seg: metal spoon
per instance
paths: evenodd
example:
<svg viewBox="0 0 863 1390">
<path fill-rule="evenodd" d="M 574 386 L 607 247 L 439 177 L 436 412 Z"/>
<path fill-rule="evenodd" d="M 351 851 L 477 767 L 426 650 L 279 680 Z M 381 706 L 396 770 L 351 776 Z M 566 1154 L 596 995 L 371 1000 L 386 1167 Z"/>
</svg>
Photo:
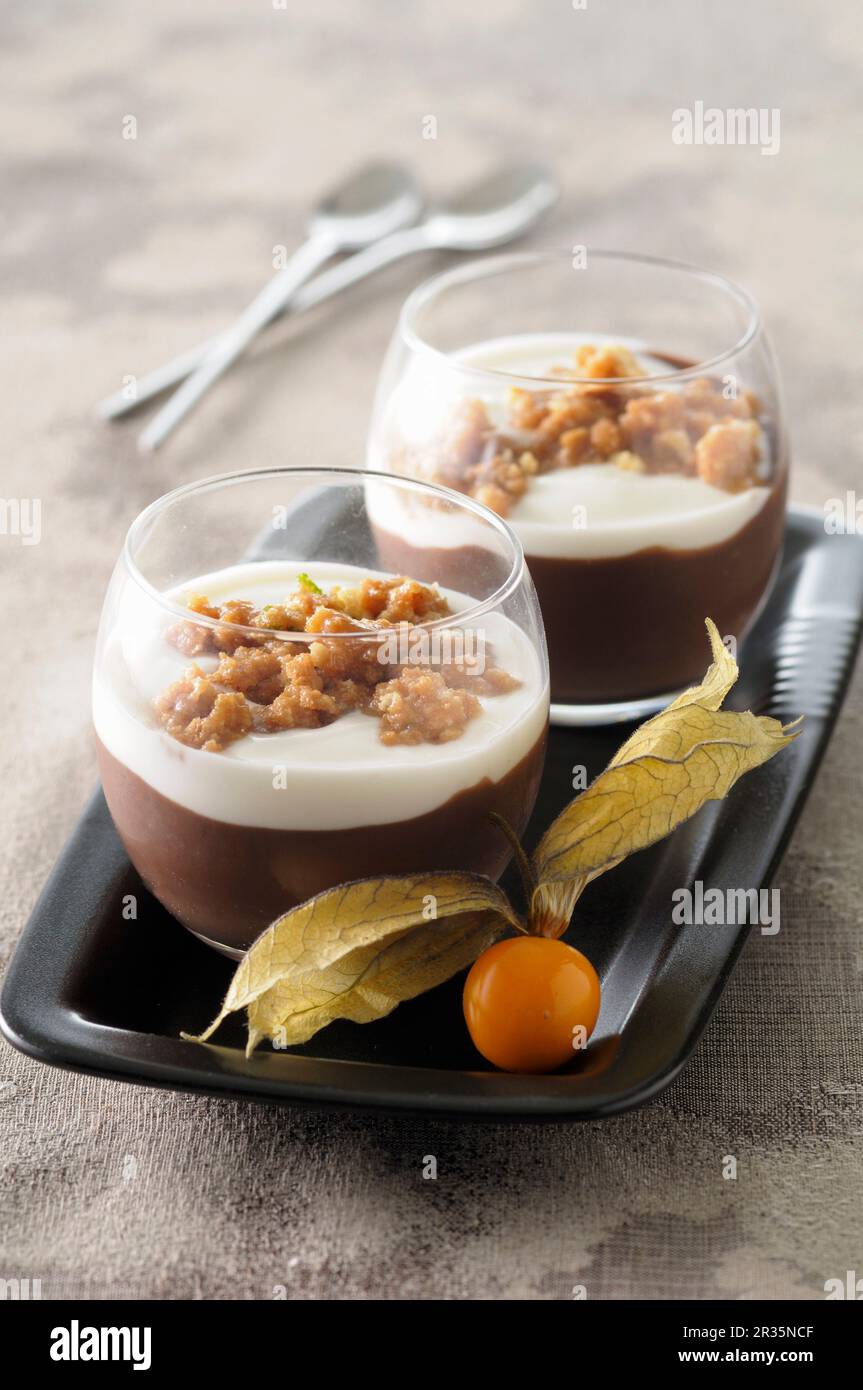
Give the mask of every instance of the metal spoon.
<svg viewBox="0 0 863 1390">
<path fill-rule="evenodd" d="M 508 243 L 526 232 L 557 201 L 559 190 L 550 171 L 538 164 L 529 163 L 503 168 L 455 196 L 449 203 L 434 210 L 418 225 L 392 235 L 317 276 L 295 296 L 290 308 L 298 312 L 308 309 L 342 289 L 395 260 L 418 251 L 436 249 L 468 252 L 486 250 Z"/>
<path fill-rule="evenodd" d="M 296 287 L 311 276 L 319 266 L 339 252 L 353 252 L 414 223 L 422 211 L 423 199 L 411 171 L 398 163 L 382 162 L 368 164 L 323 196 L 307 222 L 308 240 L 264 288 L 228 333 L 215 335 L 138 380 L 133 399 L 122 391 L 109 396 L 97 406 L 97 415 L 108 420 L 120 417 L 167 388 L 182 381 L 223 345 L 237 342 L 242 334 L 248 340 L 264 325 L 284 310 Z"/>
<path fill-rule="evenodd" d="M 527 164 L 503 168 L 439 208 L 417 226 L 395 232 L 321 274 L 293 294 L 290 308 L 300 313 L 395 260 L 414 252 L 432 249 L 466 251 L 487 250 L 510 241 L 527 231 L 556 201 L 559 189 L 550 173 L 538 164 Z M 140 437 L 139 446 L 146 451 L 156 448 L 242 348 L 233 351 L 220 345 L 160 411 Z"/>
</svg>

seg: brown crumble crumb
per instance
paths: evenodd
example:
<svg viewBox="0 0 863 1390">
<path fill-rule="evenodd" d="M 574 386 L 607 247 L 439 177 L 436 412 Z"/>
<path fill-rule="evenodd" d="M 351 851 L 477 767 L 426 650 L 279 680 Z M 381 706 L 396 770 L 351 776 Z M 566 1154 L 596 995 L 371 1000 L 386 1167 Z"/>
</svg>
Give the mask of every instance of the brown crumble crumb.
<svg viewBox="0 0 863 1390">
<path fill-rule="evenodd" d="M 246 699 L 241 693 L 220 691 L 207 676 L 194 666 L 159 696 L 156 702 L 156 711 L 167 732 L 181 743 L 208 751 L 219 751 L 233 741 L 249 732 L 252 727 L 252 715 Z"/>
<path fill-rule="evenodd" d="M 753 486 L 759 481 L 758 466 L 760 457 L 758 424 L 755 420 L 734 419 L 710 427 L 695 446 L 695 460 L 699 476 L 707 483 L 733 493 Z"/>
<path fill-rule="evenodd" d="M 372 697 L 371 709 L 381 716 L 381 741 L 386 744 L 415 744 L 423 742 L 439 743 L 451 741 L 461 736 L 470 720 L 482 711 L 478 698 L 465 689 L 449 687 L 441 672 L 417 666 L 408 666 L 396 677 L 377 686 Z"/>
</svg>

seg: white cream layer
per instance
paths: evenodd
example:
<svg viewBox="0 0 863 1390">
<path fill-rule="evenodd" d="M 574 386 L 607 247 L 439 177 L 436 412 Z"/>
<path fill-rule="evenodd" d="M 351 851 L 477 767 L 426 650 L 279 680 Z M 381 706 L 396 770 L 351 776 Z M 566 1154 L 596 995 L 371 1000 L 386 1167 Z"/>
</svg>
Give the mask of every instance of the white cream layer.
<svg viewBox="0 0 863 1390">
<path fill-rule="evenodd" d="M 762 485 L 734 495 L 697 479 L 673 475 L 642 475 L 619 469 L 616 465 L 599 463 L 558 470 L 531 479 L 525 495 L 515 504 L 507 520 L 520 539 L 528 558 L 609 558 L 632 554 L 646 548 L 661 547 L 679 551 L 700 549 L 722 543 L 742 529 L 763 508 L 770 490 Z M 548 334 L 503 338 L 474 345 L 457 355 L 463 367 L 498 371 L 524 377 L 518 384 L 540 390 L 545 383 L 537 379 L 552 366 L 570 363 L 579 344 L 611 341 L 597 334 Z M 429 420 L 440 424 L 442 407 L 438 369 L 417 358 L 395 395 L 390 426 L 416 447 L 429 438 Z M 380 522 L 415 544 L 455 547 L 465 544 L 464 524 L 453 525 L 446 516 L 426 516 L 419 526 L 412 518 L 394 516 L 401 500 L 392 492 L 381 509 Z M 463 393 L 482 399 L 493 422 L 505 425 L 507 393 L 513 381 L 502 377 L 499 388 L 485 376 L 472 377 L 468 371 L 462 384 Z M 669 369 L 636 343 L 624 340 L 652 373 Z M 438 411 L 432 409 L 437 395 Z"/>
<path fill-rule="evenodd" d="M 661 547 L 677 551 L 700 549 L 721 543 L 739 531 L 764 506 L 769 490 L 761 486 L 733 495 L 697 479 L 673 475 L 638 475 L 607 464 L 585 464 L 544 474 L 531 479 L 526 493 L 514 506 L 508 520 L 519 537 L 528 557 L 607 558 L 629 555 L 646 548 Z"/>
<path fill-rule="evenodd" d="M 235 824 L 280 829 L 334 829 L 395 822 L 424 814 L 486 778 L 497 782 L 527 754 L 540 737 L 548 716 L 548 689 L 542 687 L 538 657 L 524 632 L 499 613 L 485 614 L 478 621 L 487 642 L 493 644 L 495 662 L 523 682 L 511 693 L 482 699 L 483 713 L 469 723 L 462 737 L 444 745 L 385 746 L 379 741 L 379 721 L 355 711 L 322 728 L 246 736 L 218 754 L 187 748 L 163 732 L 151 712 L 154 698 L 182 674 L 191 661 L 165 640 L 164 632 L 175 620 L 131 581 L 124 589 L 115 626 L 106 636 L 104 654 L 94 678 L 94 721 L 97 735 L 112 755 L 161 794 L 199 814 Z M 180 600 L 189 593 L 203 593 L 216 602 L 242 597 L 259 605 L 284 599 L 296 586 L 298 564 L 279 561 L 240 565 L 193 579 L 170 595 Z M 331 563 L 304 566 L 321 587 L 354 582 L 369 572 Z M 447 592 L 454 610 L 469 606 L 468 598 Z M 199 657 L 199 666 L 212 669 L 216 658 Z"/>
</svg>

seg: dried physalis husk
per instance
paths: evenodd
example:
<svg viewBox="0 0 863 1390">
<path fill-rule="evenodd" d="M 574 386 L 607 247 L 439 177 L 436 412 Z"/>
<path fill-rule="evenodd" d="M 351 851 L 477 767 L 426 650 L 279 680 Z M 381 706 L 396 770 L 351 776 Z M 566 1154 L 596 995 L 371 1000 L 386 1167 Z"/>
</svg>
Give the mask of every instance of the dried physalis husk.
<svg viewBox="0 0 863 1390">
<path fill-rule="evenodd" d="M 362 1023 L 385 1017 L 399 1004 L 441 983 L 468 965 L 508 928 L 522 926 L 503 892 L 486 877 L 467 873 L 434 873 L 356 881 L 324 892 L 277 919 L 251 947 L 238 966 L 219 1016 L 195 1041 L 206 1041 L 229 1014 L 246 1007 L 249 1018 L 248 1056 L 264 1036 L 284 1047 L 304 1042 L 338 1017 Z"/>
<path fill-rule="evenodd" d="M 400 1003 L 441 983 L 474 961 L 493 941 L 511 929 L 559 937 L 568 926 L 574 905 L 587 884 L 633 853 L 665 837 L 709 801 L 721 799 L 744 773 L 767 761 L 796 737 L 796 726 L 719 708 L 738 677 L 737 667 L 711 620 L 706 620 L 714 660 L 701 684 L 687 691 L 634 732 L 595 781 L 566 807 L 545 833 L 529 864 L 518 846 L 518 857 L 530 896 L 527 927 L 494 882 L 478 874 L 446 872 L 363 880 L 328 890 L 277 919 L 252 946 L 238 966 L 219 1016 L 195 1041 L 206 1041 L 228 1015 L 246 1007 L 249 1021 L 248 1055 L 265 1036 L 281 1047 L 303 1043 L 336 1018 L 364 1023 L 384 1017 Z"/>
<path fill-rule="evenodd" d="M 761 765 L 792 741 L 799 730 L 769 717 L 719 709 L 737 678 L 739 669 L 709 618 L 706 623 L 714 660 L 701 684 L 688 690 L 634 732 L 595 781 L 566 807 L 545 833 L 532 858 L 532 869 L 537 886 L 532 894 L 530 929 L 538 934 L 557 936 L 566 930 L 575 902 L 586 885 L 633 853 L 663 839 L 710 800 L 722 799 L 743 774 Z"/>
</svg>

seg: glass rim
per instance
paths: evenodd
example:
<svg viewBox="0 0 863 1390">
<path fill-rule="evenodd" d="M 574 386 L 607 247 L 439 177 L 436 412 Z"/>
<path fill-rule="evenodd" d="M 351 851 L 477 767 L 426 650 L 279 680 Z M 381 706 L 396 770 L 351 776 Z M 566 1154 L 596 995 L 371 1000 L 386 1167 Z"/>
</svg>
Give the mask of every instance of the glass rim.
<svg viewBox="0 0 863 1390">
<path fill-rule="evenodd" d="M 277 465 L 272 467 L 231 471 L 181 485 L 158 497 L 137 515 L 127 530 L 120 556 L 128 575 L 148 597 L 173 616 L 198 626 L 293 642 L 310 644 L 321 640 L 384 641 L 402 626 L 338 633 L 312 633 L 253 627 L 199 614 L 167 596 L 147 579 L 134 558 L 133 547 L 142 540 L 142 534 L 174 503 L 185 497 L 251 481 L 282 476 L 349 480 L 355 486 L 370 478 L 462 506 L 488 524 L 502 536 L 512 552 L 512 563 L 507 578 L 489 597 L 459 612 L 428 622 L 409 625 L 410 632 L 426 632 L 462 626 L 483 614 L 499 607 L 523 582 L 526 566 L 522 543 L 505 520 L 473 498 L 441 485 L 369 468 L 329 468 L 325 466 Z"/>
<path fill-rule="evenodd" d="M 762 322 L 758 305 L 746 289 L 724 275 L 679 260 L 632 252 L 588 248 L 588 260 L 628 262 L 649 268 L 670 270 L 713 286 L 738 302 L 748 314 L 745 330 L 734 345 L 711 357 L 689 366 L 651 375 L 621 378 L 615 377 L 545 376 L 472 365 L 435 346 L 420 333 L 416 326 L 416 315 L 432 301 L 450 288 L 507 270 L 571 259 L 572 252 L 564 250 L 545 250 L 513 252 L 487 256 L 439 273 L 423 282 L 407 297 L 400 312 L 398 329 L 409 348 L 446 363 L 451 370 L 516 382 L 530 382 L 562 388 L 571 385 L 614 386 L 622 381 L 636 386 L 679 381 L 696 378 L 726 362 L 744 350 L 762 331 Z"/>
</svg>

